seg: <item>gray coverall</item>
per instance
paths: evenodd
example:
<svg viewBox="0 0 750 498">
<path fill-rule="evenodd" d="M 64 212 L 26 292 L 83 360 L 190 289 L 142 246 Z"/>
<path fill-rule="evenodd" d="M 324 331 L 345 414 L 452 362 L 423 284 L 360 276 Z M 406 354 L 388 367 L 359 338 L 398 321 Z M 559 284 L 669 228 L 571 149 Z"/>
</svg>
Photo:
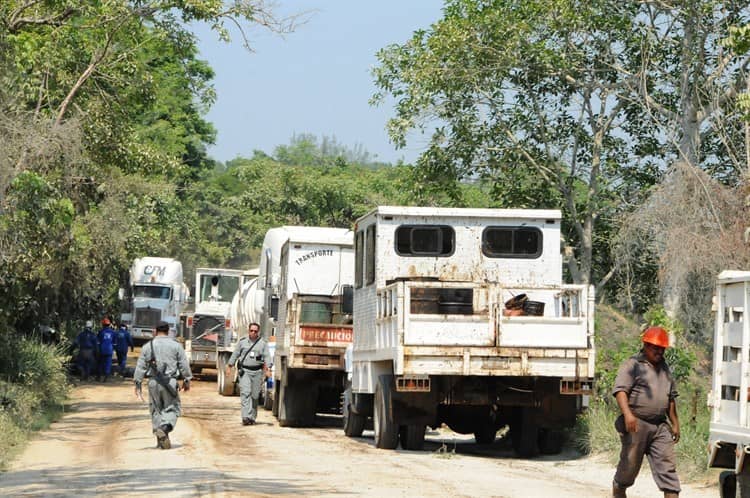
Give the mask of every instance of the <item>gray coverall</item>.
<svg viewBox="0 0 750 498">
<path fill-rule="evenodd" d="M 180 374 L 185 380 L 190 380 L 192 376 L 187 358 L 184 349 L 179 343 L 167 336 L 155 336 L 152 341 L 143 346 L 137 362 L 134 377 L 135 382 L 141 382 L 148 372 L 150 378 L 148 383 L 149 399 L 149 404 L 152 421 L 152 429 L 154 433 L 161 425 L 168 425 L 172 428 L 176 426 L 177 419 L 181 414 L 181 407 L 179 395 L 170 393 L 167 389 L 157 382 L 149 366 L 152 355 L 152 346 L 159 371 L 164 373 L 175 393 L 177 393 L 177 379 Z"/>
<path fill-rule="evenodd" d="M 681 488 L 676 470 L 676 463 L 673 438 L 667 419 L 669 401 L 679 396 L 668 365 L 663 361 L 658 365 L 654 366 L 647 361 L 642 352 L 623 362 L 619 369 L 613 388 L 613 395 L 619 392 L 627 393 L 629 407 L 638 420 L 637 432 L 631 433 L 626 431 L 622 414 L 615 420 L 615 427 L 620 435 L 622 446 L 619 461 L 614 479 L 619 487 L 626 488 L 632 485 L 640 470 L 644 454 L 648 457 L 654 481 L 661 491 L 679 493 Z"/>
<path fill-rule="evenodd" d="M 241 417 L 243 421 L 247 419 L 253 423 L 257 416 L 257 410 L 262 384 L 265 379 L 263 365 L 271 363 L 270 355 L 267 343 L 264 338 L 259 338 L 255 344 L 248 337 L 244 337 L 238 343 L 228 362 L 231 366 L 238 360 L 238 374 L 241 403 Z"/>
</svg>

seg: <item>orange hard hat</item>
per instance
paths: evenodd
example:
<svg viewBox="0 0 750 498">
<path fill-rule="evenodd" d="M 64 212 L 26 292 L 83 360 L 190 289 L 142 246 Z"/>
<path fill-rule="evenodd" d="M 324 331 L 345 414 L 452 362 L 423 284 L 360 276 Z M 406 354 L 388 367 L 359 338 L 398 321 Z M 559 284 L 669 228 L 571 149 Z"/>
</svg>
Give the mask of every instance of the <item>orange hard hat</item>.
<svg viewBox="0 0 750 498">
<path fill-rule="evenodd" d="M 663 327 L 657 326 L 649 326 L 644 332 L 642 336 L 642 342 L 651 344 L 665 348 L 669 347 L 669 339 L 667 331 Z"/>
<path fill-rule="evenodd" d="M 104 325 L 110 325 L 110 320 L 107 318 L 103 318 L 101 322 L 103 326 Z"/>
</svg>

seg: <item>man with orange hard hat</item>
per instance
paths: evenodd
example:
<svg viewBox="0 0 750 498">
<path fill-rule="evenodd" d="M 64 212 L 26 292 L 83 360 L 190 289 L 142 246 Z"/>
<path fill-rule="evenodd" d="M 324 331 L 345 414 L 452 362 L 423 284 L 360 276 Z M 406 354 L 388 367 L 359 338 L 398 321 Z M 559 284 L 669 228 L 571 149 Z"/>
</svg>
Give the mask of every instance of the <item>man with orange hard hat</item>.
<svg viewBox="0 0 750 498">
<path fill-rule="evenodd" d="M 648 457 L 653 477 L 658 487 L 664 494 L 664 498 L 676 498 L 681 490 L 676 470 L 674 446 L 681 437 L 676 405 L 677 391 L 670 369 L 664 359 L 664 353 L 669 344 L 669 338 L 666 330 L 658 326 L 649 326 L 642 335 L 643 346 L 640 353 L 624 361 L 620 367 L 613 388 L 613 394 L 622 413 L 615 421 L 615 427 L 620 436 L 622 446 L 619 461 L 613 481 L 613 497 L 618 498 L 626 497 L 626 489 L 632 485 L 639 472 L 644 455 Z"/>
</svg>

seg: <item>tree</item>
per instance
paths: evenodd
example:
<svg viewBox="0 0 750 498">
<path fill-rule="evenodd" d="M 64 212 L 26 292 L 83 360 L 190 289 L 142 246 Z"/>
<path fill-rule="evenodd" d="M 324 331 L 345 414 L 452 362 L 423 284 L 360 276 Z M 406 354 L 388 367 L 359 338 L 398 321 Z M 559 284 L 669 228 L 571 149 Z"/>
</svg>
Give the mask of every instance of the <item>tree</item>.
<svg viewBox="0 0 750 498">
<path fill-rule="evenodd" d="M 390 94 L 397 100 L 395 115 L 389 122 L 389 133 L 396 146 L 404 146 L 408 130 L 435 126 L 428 150 L 418 159 L 418 166 L 443 187 L 455 193 L 461 179 L 480 178 L 492 183 L 496 201 L 502 206 L 547 208 L 564 206 L 566 226 L 566 263 L 573 281 L 588 284 L 595 276 L 600 288 L 613 274 L 605 261 L 595 269 L 594 248 L 602 239 L 595 231 L 607 229 L 607 221 L 617 211 L 616 190 L 626 184 L 621 166 L 633 159 L 633 132 L 620 126 L 630 101 L 622 95 L 626 84 L 613 66 L 615 61 L 628 62 L 627 46 L 632 45 L 634 7 L 610 10 L 610 1 L 580 2 L 541 0 L 523 2 L 448 0 L 444 9 L 444 18 L 425 31 L 417 31 L 406 44 L 387 47 L 378 53 L 380 64 L 373 72 L 380 91 L 372 100 L 377 104 Z"/>
</svg>

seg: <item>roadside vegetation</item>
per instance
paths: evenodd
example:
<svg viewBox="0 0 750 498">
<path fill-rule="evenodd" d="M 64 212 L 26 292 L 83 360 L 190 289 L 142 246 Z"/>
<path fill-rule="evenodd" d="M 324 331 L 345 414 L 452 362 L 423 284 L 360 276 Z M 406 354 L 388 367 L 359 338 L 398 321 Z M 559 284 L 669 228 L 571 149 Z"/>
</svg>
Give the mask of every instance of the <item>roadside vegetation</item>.
<svg viewBox="0 0 750 498">
<path fill-rule="evenodd" d="M 210 65 L 201 60 L 189 23 L 203 20 L 226 39 L 225 24 L 240 29 L 239 39 L 259 26 L 292 36 L 297 18 L 279 19 L 259 1 L 188 0 L 83 2 L 7 0 L 0 3 L 0 467 L 33 429 L 44 426 L 64 404 L 69 387 L 64 375 L 65 347 L 86 320 L 118 314 L 117 289 L 125 283 L 131 260 L 150 253 L 181 259 L 187 275 L 199 266 L 248 268 L 256 265 L 263 235 L 270 226 L 292 224 L 350 227 L 356 218 L 378 204 L 562 209 L 565 280 L 597 287 L 597 392 L 575 439 L 584 452 L 616 451 L 618 442 L 611 425 L 616 412 L 609 391 L 618 362 L 637 351 L 640 325 L 665 322 L 678 341 L 667 356 L 680 380 L 682 435 L 678 459 L 688 475 L 704 466 L 707 435 L 706 394 L 712 347 L 711 297 L 715 276 L 723 269 L 750 269 L 746 234 L 750 185 L 748 157 L 750 7 L 712 0 L 673 2 L 527 0 L 523 2 L 445 0 L 442 19 L 377 52 L 374 104 L 396 102 L 387 129 L 395 145 L 403 148 L 416 130 L 428 144 L 415 164 L 380 164 L 358 145 L 342 145 L 333 138 L 298 134 L 276 148 L 220 164 L 206 153 L 216 134 L 205 115 L 215 98 Z M 60 331 L 52 346 L 40 342 L 40 326 Z"/>
</svg>

